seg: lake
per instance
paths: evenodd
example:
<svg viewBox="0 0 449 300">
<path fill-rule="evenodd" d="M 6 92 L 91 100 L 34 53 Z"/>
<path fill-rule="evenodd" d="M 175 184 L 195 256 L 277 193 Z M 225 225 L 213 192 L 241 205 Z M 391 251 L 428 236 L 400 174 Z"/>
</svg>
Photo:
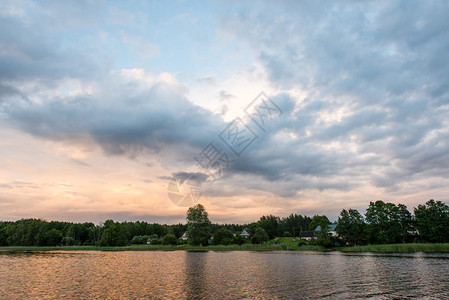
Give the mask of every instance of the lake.
<svg viewBox="0 0 449 300">
<path fill-rule="evenodd" d="M 123 298 L 176 299 L 255 299 L 323 298 L 352 299 L 370 297 L 382 299 L 413 297 L 424 298 L 449 299 L 449 254 L 386 254 L 330 252 L 326 253 L 308 252 L 253 252 L 249 251 L 221 252 L 112 252 L 90 251 L 54 251 L 52 252 L 0 252 L 0 299 L 45 298 L 75 298 L 79 299 L 106 298 L 112 299 Z"/>
</svg>

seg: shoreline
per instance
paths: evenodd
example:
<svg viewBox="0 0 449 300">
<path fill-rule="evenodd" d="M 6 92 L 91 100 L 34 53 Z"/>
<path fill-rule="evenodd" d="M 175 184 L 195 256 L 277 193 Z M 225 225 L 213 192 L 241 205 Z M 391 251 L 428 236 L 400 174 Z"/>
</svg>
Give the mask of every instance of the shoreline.
<svg viewBox="0 0 449 300">
<path fill-rule="evenodd" d="M 278 245 L 257 245 L 253 244 L 233 245 L 225 246 L 221 245 L 201 246 L 179 245 L 174 246 L 152 245 L 108 246 L 110 247 L 90 246 L 4 246 L 0 247 L 0 252 L 30 252 L 53 251 L 182 251 L 197 252 L 220 251 L 289 251 L 300 252 L 304 251 L 321 252 L 333 251 L 348 252 L 363 252 L 386 253 L 415 253 L 419 252 L 428 253 L 449 253 L 449 243 L 441 244 L 434 243 L 430 244 L 419 243 L 421 244 L 398 244 L 376 245 L 371 245 L 347 247 L 338 247 L 330 249 L 326 249 L 320 246 L 311 246 L 311 245 L 291 247 L 284 244 Z"/>
</svg>

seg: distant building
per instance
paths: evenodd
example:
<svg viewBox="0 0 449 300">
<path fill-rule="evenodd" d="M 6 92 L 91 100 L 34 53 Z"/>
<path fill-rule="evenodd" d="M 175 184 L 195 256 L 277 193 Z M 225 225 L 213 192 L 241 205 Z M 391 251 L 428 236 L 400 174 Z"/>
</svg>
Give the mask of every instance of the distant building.
<svg viewBox="0 0 449 300">
<path fill-rule="evenodd" d="M 182 240 L 187 240 L 188 239 L 187 234 L 185 231 L 181 237 Z"/>
<path fill-rule="evenodd" d="M 332 237 L 337 237 L 338 235 L 338 233 L 336 231 L 337 224 L 332 224 L 328 225 L 327 229 L 329 233 Z M 318 225 L 315 230 L 316 231 L 321 231 L 321 227 L 322 226 Z"/>
<path fill-rule="evenodd" d="M 313 231 L 303 231 L 305 232 L 300 232 L 298 236 L 299 239 L 306 240 L 310 240 L 314 238 L 315 238 L 315 232 Z"/>
<path fill-rule="evenodd" d="M 250 238 L 252 235 L 251 229 L 250 231 L 248 228 L 246 228 L 240 233 L 240 237 L 245 238 Z"/>
</svg>

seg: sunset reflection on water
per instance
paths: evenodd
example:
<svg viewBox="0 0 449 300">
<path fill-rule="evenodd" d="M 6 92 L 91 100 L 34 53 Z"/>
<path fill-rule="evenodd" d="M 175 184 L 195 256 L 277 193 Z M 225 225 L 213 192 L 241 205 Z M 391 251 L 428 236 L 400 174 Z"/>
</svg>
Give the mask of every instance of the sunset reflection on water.
<svg viewBox="0 0 449 300">
<path fill-rule="evenodd" d="M 358 298 L 366 296 L 381 297 L 449 297 L 449 284 L 446 279 L 449 274 L 449 255 L 445 254 L 434 255 L 426 254 L 390 255 L 294 252 L 143 252 L 54 251 L 56 252 L 0 252 L 0 298 L 10 299 L 33 298 L 76 298 L 80 299 L 103 298 L 107 299 L 128 298 L 175 299 L 204 299 L 259 298 L 263 299 L 316 297 Z"/>
</svg>

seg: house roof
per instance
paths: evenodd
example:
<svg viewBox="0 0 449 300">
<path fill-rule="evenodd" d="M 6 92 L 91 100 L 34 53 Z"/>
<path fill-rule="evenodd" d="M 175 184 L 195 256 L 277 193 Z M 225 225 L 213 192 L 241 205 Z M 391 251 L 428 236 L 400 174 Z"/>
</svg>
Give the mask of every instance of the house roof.
<svg viewBox="0 0 449 300">
<path fill-rule="evenodd" d="M 246 228 L 244 229 L 243 230 L 240 234 L 241 235 L 251 235 L 252 233 L 250 229 Z"/>
<path fill-rule="evenodd" d="M 314 231 L 303 231 L 305 232 L 300 232 L 298 236 L 298 237 L 303 238 L 313 237 L 315 236 Z"/>
<path fill-rule="evenodd" d="M 328 224 L 327 230 L 330 231 L 336 231 L 337 224 L 330 224 L 329 226 Z M 322 226 L 318 225 L 315 230 L 316 231 L 321 231 L 321 227 Z"/>
</svg>

